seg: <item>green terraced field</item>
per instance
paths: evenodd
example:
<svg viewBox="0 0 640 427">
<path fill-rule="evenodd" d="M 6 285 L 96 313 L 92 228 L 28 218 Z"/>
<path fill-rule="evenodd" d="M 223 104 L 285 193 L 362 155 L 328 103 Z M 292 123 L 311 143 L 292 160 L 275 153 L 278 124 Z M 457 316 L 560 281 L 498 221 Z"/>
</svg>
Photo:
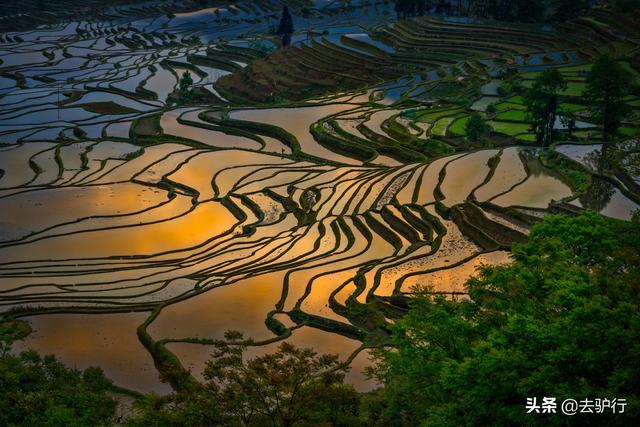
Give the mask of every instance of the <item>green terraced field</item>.
<svg viewBox="0 0 640 427">
<path fill-rule="evenodd" d="M 527 120 L 527 112 L 523 110 L 515 109 L 504 111 L 499 113 L 496 117 L 497 120 L 507 121 L 526 122 Z"/>
<path fill-rule="evenodd" d="M 526 123 L 508 122 L 493 120 L 489 122 L 495 131 L 507 134 L 508 135 L 515 135 L 525 133 L 529 131 L 530 124 Z"/>
</svg>

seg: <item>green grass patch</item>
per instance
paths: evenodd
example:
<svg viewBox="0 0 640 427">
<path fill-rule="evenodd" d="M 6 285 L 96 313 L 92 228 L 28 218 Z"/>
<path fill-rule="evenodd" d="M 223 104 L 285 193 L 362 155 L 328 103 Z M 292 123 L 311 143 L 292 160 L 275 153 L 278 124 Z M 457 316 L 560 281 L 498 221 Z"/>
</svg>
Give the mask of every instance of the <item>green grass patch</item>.
<svg viewBox="0 0 640 427">
<path fill-rule="evenodd" d="M 587 106 L 573 103 L 560 103 L 559 107 L 559 111 L 568 112 L 572 112 L 583 111 L 587 109 Z"/>
<path fill-rule="evenodd" d="M 454 108 L 450 108 L 446 109 L 442 109 L 423 114 L 418 117 L 417 121 L 421 122 L 432 123 L 436 122 L 439 119 L 446 116 L 451 116 L 459 113 L 462 109 Z"/>
<path fill-rule="evenodd" d="M 406 119 L 415 120 L 426 112 L 424 108 L 412 108 L 410 109 L 404 110 L 400 112 L 399 116 Z"/>
<path fill-rule="evenodd" d="M 523 134 L 515 135 L 514 138 L 521 141 L 530 142 L 536 142 L 536 137 L 534 134 L 530 133 L 525 133 L 527 134 Z"/>
<path fill-rule="evenodd" d="M 592 64 L 585 64 L 581 65 L 576 65 L 558 68 L 559 71 L 564 74 L 565 73 L 578 73 L 587 72 L 591 70 Z"/>
<path fill-rule="evenodd" d="M 470 116 L 465 116 L 457 119 L 452 123 L 451 124 L 448 129 L 450 133 L 451 133 L 458 136 L 462 136 L 466 135 L 465 127 L 468 121 L 469 117 Z"/>
<path fill-rule="evenodd" d="M 507 135 L 514 136 L 520 134 L 530 133 L 529 132 L 530 125 L 527 123 L 505 122 L 492 120 L 489 123 L 497 133 L 498 132 L 503 133 Z"/>
<path fill-rule="evenodd" d="M 578 97 L 582 96 L 586 88 L 586 83 L 582 82 L 567 82 L 567 88 L 561 92 L 561 95 L 573 97 Z M 524 87 L 529 88 L 533 86 L 534 80 L 523 80 L 522 83 Z"/>
<path fill-rule="evenodd" d="M 446 116 L 448 117 L 443 117 L 439 119 L 435 122 L 431 131 L 433 135 L 443 136 L 446 134 L 446 130 L 457 117 L 458 116 Z"/>
<path fill-rule="evenodd" d="M 501 102 L 496 104 L 495 105 L 496 109 L 500 111 L 504 110 L 515 109 L 525 109 L 525 105 L 508 102 Z"/>
<path fill-rule="evenodd" d="M 520 109 L 513 109 L 509 110 L 499 113 L 496 117 L 496 119 L 509 121 L 526 122 L 527 120 L 527 111 Z"/>
<path fill-rule="evenodd" d="M 594 140 L 602 140 L 603 138 L 602 132 L 590 130 L 579 130 L 581 131 L 576 131 L 572 134 L 579 138 Z"/>
<path fill-rule="evenodd" d="M 506 102 L 514 104 L 524 105 L 524 99 L 522 96 L 518 95 L 507 98 L 503 101 Z"/>
<path fill-rule="evenodd" d="M 454 150 L 452 147 L 445 143 L 433 138 L 426 140 L 415 140 L 414 143 L 415 149 L 429 156 L 434 157 L 438 157 L 452 153 Z"/>
<path fill-rule="evenodd" d="M 625 137 L 632 137 L 638 134 L 638 128 L 632 127 L 622 127 L 618 129 L 619 134 L 623 135 Z"/>
<path fill-rule="evenodd" d="M 567 89 L 562 92 L 563 95 L 577 97 L 582 96 L 586 88 L 586 83 L 582 82 L 568 82 L 567 85 Z"/>
<path fill-rule="evenodd" d="M 633 68 L 629 62 L 623 61 L 619 61 L 620 66 L 625 70 L 631 75 L 634 82 L 636 83 L 640 83 L 640 74 L 637 70 Z"/>
</svg>

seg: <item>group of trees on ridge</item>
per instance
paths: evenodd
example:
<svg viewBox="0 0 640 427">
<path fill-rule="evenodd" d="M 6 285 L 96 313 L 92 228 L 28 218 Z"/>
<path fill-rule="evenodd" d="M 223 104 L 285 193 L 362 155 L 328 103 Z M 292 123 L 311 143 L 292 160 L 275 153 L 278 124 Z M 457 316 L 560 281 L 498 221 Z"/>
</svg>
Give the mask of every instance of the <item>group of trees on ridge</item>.
<svg viewBox="0 0 640 427">
<path fill-rule="evenodd" d="M 632 111 L 625 99 L 632 84 L 632 74 L 610 55 L 602 55 L 596 59 L 586 76 L 586 85 L 583 97 L 588 105 L 584 119 L 598 125 L 602 130 L 602 139 L 607 143 L 615 140 L 622 123 Z M 564 126 L 563 131 L 569 138 L 576 126 L 576 114 L 562 110 L 563 91 L 567 89 L 567 80 L 557 68 L 550 68 L 541 72 L 536 78 L 530 88 L 524 88 L 517 83 L 515 91 L 523 95 L 528 120 L 531 122 L 531 130 L 536 138 L 536 142 L 542 146 L 549 146 L 561 133 L 557 126 L 558 118 Z M 490 133 L 491 128 L 484 117 L 479 112 L 473 112 L 465 124 L 465 134 L 470 141 L 477 141 Z M 495 105 L 490 105 L 485 112 L 490 116 L 496 113 Z"/>
<path fill-rule="evenodd" d="M 627 117 L 631 110 L 624 100 L 632 80 L 630 73 L 621 66 L 611 55 L 601 55 L 593 64 L 587 75 L 584 97 L 588 104 L 589 115 L 591 120 L 601 126 L 604 140 L 611 141 L 615 138 L 622 121 Z M 559 110 L 561 92 L 566 89 L 567 83 L 561 73 L 556 69 L 547 69 L 537 77 L 532 87 L 527 90 L 524 98 L 528 114 L 532 122 L 532 130 L 536 136 L 537 142 L 545 146 L 550 145 L 556 132 L 554 128 Z M 569 133 L 573 126 L 569 125 Z"/>
</svg>

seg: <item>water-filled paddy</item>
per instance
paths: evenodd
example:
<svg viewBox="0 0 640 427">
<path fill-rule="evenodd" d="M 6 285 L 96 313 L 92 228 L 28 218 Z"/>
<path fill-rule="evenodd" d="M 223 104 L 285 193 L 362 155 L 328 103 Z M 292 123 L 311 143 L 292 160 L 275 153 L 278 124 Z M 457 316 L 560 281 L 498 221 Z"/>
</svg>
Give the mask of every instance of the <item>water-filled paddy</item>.
<svg viewBox="0 0 640 427">
<path fill-rule="evenodd" d="M 296 137 L 300 143 L 302 151 L 309 154 L 323 158 L 349 164 L 357 164 L 357 161 L 348 157 L 339 155 L 327 149 L 314 140 L 309 131 L 310 126 L 322 118 L 339 113 L 355 107 L 349 104 L 337 104 L 318 107 L 309 107 L 294 109 L 274 109 L 237 111 L 230 116 L 239 120 L 253 121 L 265 123 L 281 127 Z"/>
<path fill-rule="evenodd" d="M 17 344 L 13 351 L 19 351 L 30 348 L 44 354 L 55 354 L 63 363 L 79 369 L 84 369 L 90 366 L 99 365 L 108 377 L 113 379 L 116 385 L 130 388 L 137 391 L 146 392 L 152 391 L 163 395 L 170 391 L 170 386 L 159 381 L 151 356 L 137 339 L 135 328 L 144 321 L 149 313 L 119 313 L 110 315 L 62 314 L 32 317 L 27 319 L 35 330 L 27 339 Z"/>
</svg>

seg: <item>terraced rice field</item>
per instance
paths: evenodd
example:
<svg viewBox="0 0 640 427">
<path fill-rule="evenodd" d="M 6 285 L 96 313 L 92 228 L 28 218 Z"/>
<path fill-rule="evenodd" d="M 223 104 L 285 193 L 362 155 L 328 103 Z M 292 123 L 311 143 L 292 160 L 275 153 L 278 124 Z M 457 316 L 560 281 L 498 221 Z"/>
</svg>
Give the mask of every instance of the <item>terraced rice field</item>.
<svg viewBox="0 0 640 427">
<path fill-rule="evenodd" d="M 509 262 L 510 245 L 524 240 L 532 224 L 555 210 L 551 203 L 576 198 L 570 181 L 538 160 L 536 148 L 517 146 L 529 131 L 520 99 L 500 97 L 490 74 L 506 65 L 575 67 L 595 54 L 581 42 L 594 39 L 604 46 L 613 41 L 590 28 L 569 23 L 550 32 L 421 18 L 390 24 L 389 3 L 341 8 L 333 2 L 315 2 L 311 16 L 297 19 L 293 46 L 266 57 L 255 41 L 274 47 L 277 40 L 264 34 L 282 5 L 266 1 L 174 14 L 158 7 L 116 8 L 95 21 L 69 20 L 30 31 L 2 34 L 0 76 L 0 311 L 30 320 L 35 332 L 18 345 L 56 354 L 66 363 L 80 367 L 99 364 L 117 384 L 141 391 L 169 392 L 169 386 L 158 379 L 158 368 L 175 388 L 171 371 L 187 369 L 199 379 L 213 342 L 233 328 L 252 340 L 250 355 L 266 353 L 282 340 L 340 355 L 353 368 L 347 379 L 363 390 L 376 386 L 362 375 L 370 348 L 386 344 L 389 323 L 402 316 L 414 285 L 426 285 L 453 298 L 464 297 L 464 282 L 478 264 Z M 478 146 L 464 141 L 464 122 L 480 96 L 495 97 L 499 113 L 492 122 L 497 135 L 495 147 Z M 619 190 L 603 213 L 627 218 L 636 203 Z M 186 69 L 194 76 L 194 100 L 186 105 L 178 100 L 176 85 Z M 562 154 L 581 162 L 584 155 L 565 148 Z M 538 65 L 534 53 L 552 58 Z M 581 197 L 573 206 L 588 205 Z"/>
</svg>

